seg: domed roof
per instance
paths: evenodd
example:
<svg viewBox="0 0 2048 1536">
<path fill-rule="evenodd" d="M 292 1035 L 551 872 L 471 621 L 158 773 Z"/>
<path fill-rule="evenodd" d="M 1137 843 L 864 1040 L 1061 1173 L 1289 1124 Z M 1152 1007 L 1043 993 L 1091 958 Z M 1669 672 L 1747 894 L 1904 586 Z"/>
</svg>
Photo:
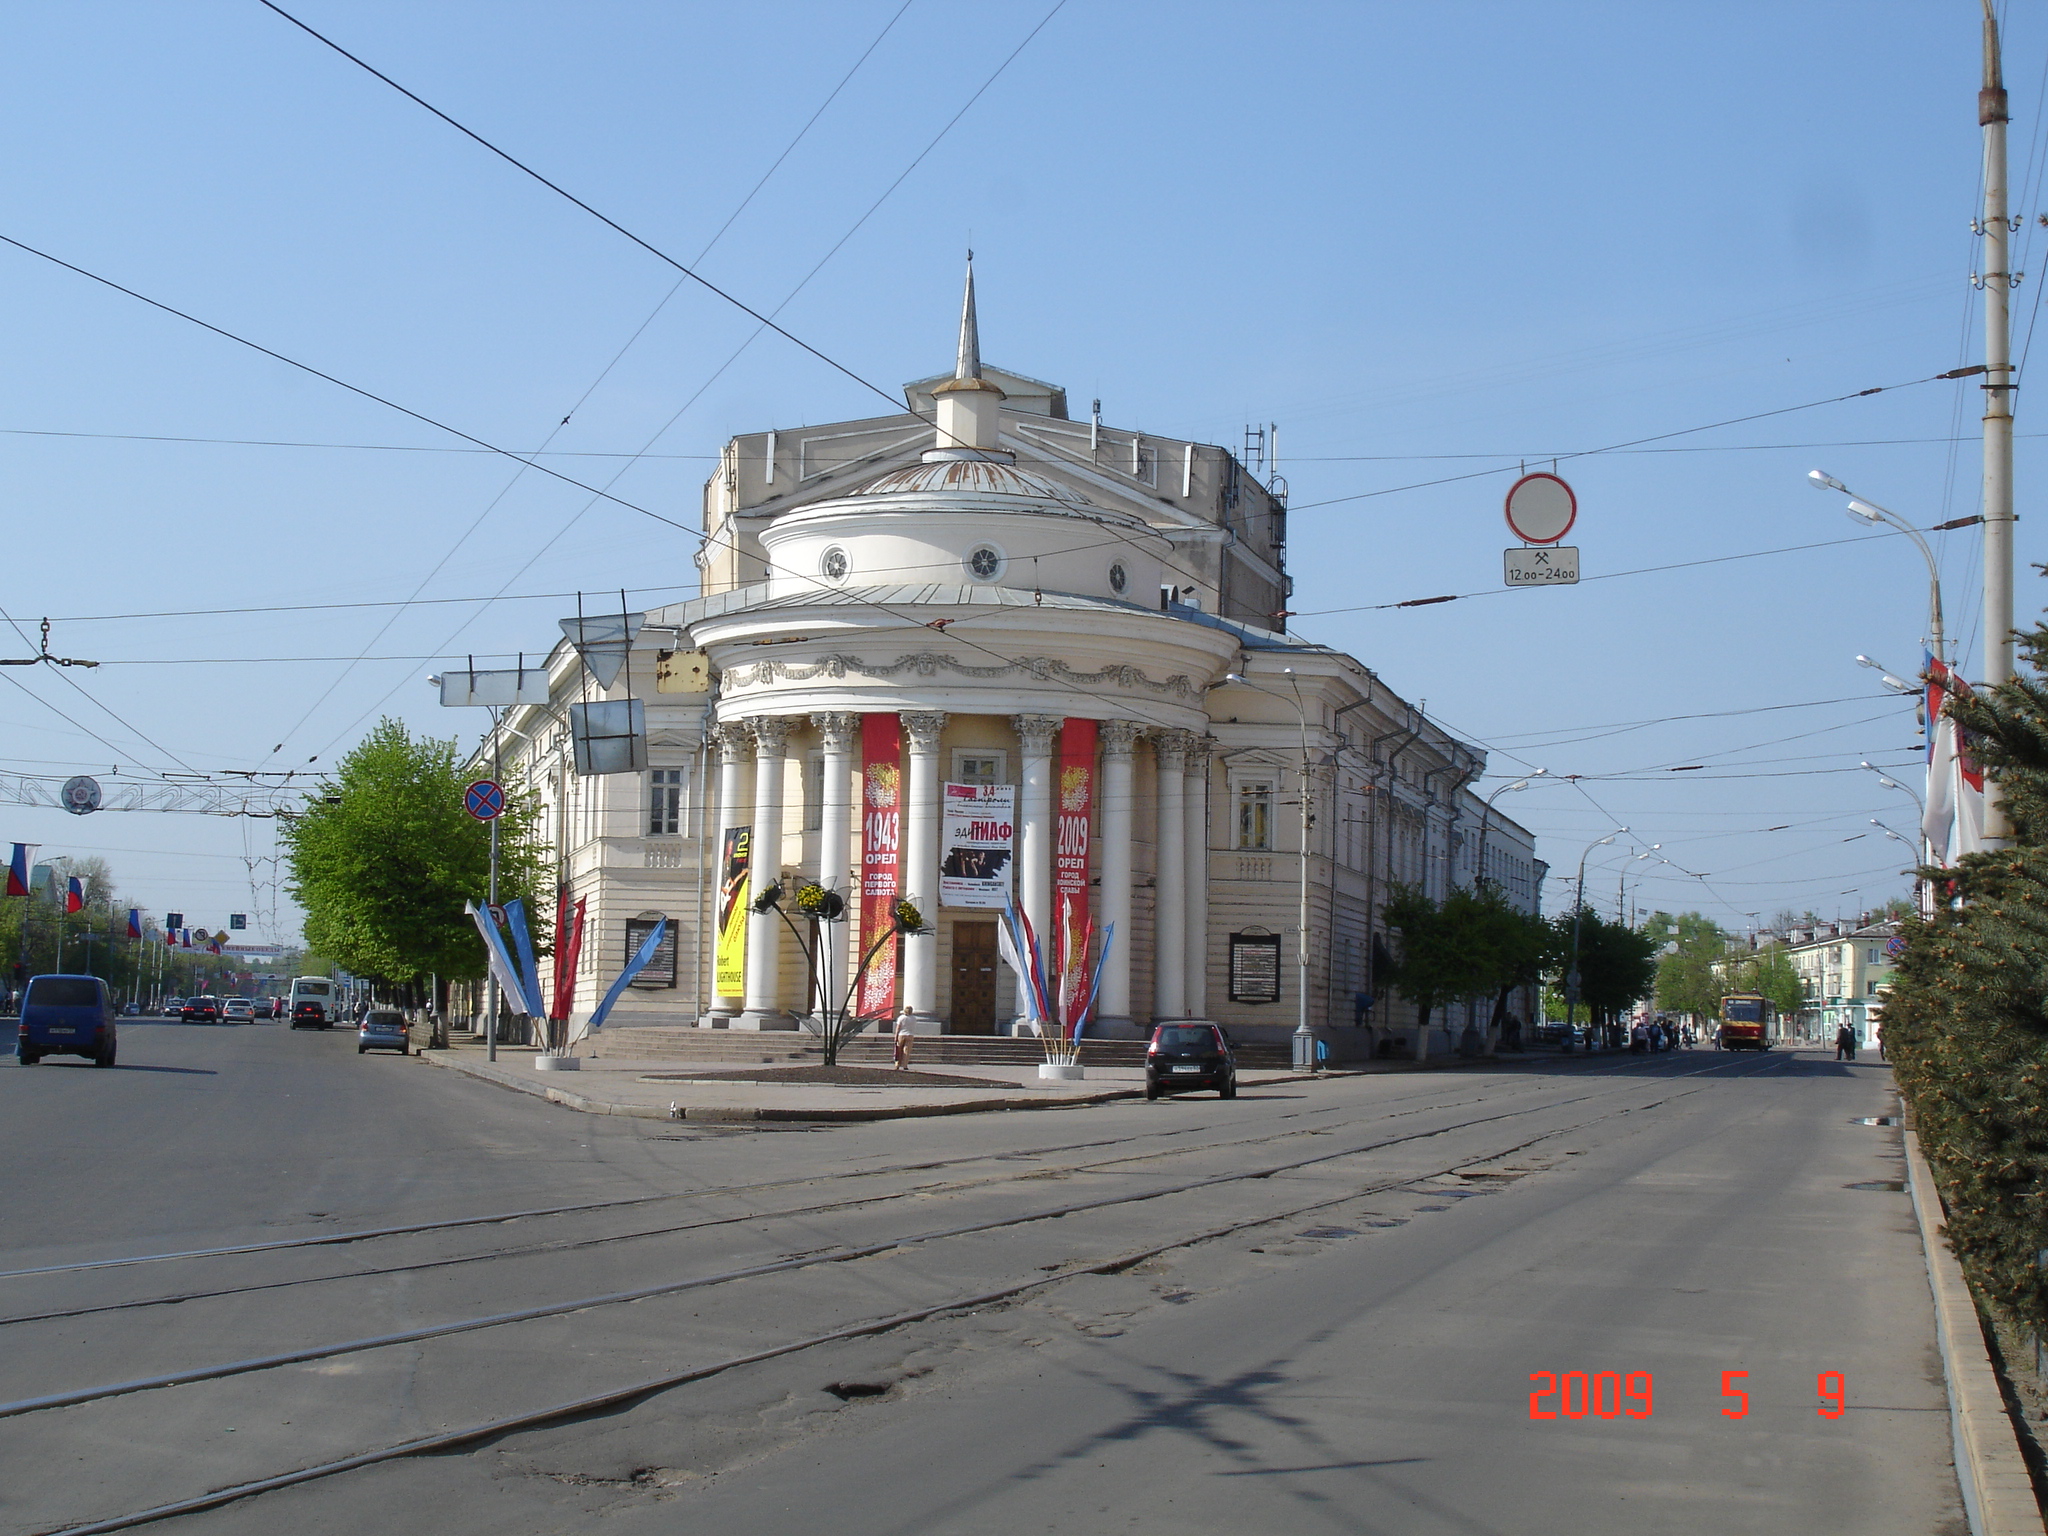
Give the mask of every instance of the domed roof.
<svg viewBox="0 0 2048 1536">
<path fill-rule="evenodd" d="M 1074 490 L 1004 462 L 978 457 L 949 457 L 889 471 L 846 492 L 847 496 L 879 496 L 921 492 L 959 492 L 1009 495 L 1083 506 L 1093 504 Z"/>
</svg>

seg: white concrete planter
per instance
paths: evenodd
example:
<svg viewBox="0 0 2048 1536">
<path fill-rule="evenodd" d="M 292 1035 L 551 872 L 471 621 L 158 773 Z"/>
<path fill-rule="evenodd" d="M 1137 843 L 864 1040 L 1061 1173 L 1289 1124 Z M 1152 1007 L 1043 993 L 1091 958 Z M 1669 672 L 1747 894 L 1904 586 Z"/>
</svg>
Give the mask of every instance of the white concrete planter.
<svg viewBox="0 0 2048 1536">
<path fill-rule="evenodd" d="M 1041 1063 L 1037 1069 L 1037 1075 L 1040 1080 L 1051 1081 L 1081 1081 L 1085 1079 L 1085 1068 L 1080 1064 Z"/>
<path fill-rule="evenodd" d="M 534 1069 L 541 1071 L 580 1071 L 581 1059 L 573 1056 L 555 1056 L 543 1054 L 533 1058 Z"/>
</svg>

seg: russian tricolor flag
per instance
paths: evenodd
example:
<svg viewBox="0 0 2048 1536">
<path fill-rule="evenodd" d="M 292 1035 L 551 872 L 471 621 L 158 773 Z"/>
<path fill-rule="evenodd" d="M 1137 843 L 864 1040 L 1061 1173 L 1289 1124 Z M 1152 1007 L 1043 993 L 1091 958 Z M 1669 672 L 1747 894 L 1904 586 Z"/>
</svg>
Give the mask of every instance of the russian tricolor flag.
<svg viewBox="0 0 2048 1536">
<path fill-rule="evenodd" d="M 182 946 L 188 949 L 192 947 L 191 937 L 189 929 L 181 929 L 180 934 Z"/>
<path fill-rule="evenodd" d="M 140 913 L 140 909 L 128 909 L 127 931 L 129 939 L 141 939 L 143 935 Z"/>
<path fill-rule="evenodd" d="M 76 913 L 82 911 L 84 906 L 84 892 L 81 878 L 74 875 L 68 878 L 65 906 L 66 913 Z"/>
<path fill-rule="evenodd" d="M 40 846 L 15 843 L 12 847 L 12 853 L 7 875 L 5 896 L 26 896 L 30 894 L 30 872 L 35 852 Z"/>
</svg>

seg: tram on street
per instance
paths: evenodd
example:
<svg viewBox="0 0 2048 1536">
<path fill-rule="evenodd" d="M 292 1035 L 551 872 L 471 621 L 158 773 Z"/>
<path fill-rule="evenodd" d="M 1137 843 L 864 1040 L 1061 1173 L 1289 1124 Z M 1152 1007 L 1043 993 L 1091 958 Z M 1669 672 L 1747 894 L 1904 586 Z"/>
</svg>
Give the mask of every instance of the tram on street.
<svg viewBox="0 0 2048 1536">
<path fill-rule="evenodd" d="M 1766 998 L 1757 993 L 1735 993 L 1723 997 L 1720 1006 L 1719 1043 L 1721 1049 L 1766 1051 L 1772 1047 L 1769 1036 L 1770 1004 Z"/>
</svg>

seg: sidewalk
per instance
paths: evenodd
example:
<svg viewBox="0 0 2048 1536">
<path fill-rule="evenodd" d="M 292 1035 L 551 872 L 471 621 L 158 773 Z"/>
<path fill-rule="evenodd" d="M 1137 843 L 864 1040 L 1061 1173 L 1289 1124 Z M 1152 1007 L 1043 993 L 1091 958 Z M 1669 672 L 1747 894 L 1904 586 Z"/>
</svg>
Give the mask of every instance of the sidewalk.
<svg viewBox="0 0 2048 1536">
<path fill-rule="evenodd" d="M 446 1049 L 420 1052 L 418 1059 L 585 1112 L 646 1118 L 712 1121 L 860 1121 L 1006 1110 L 1068 1107 L 1143 1097 L 1143 1068 L 1091 1068 L 1082 1082 L 1040 1082 L 1033 1067 L 919 1065 L 919 1073 L 963 1079 L 959 1087 L 783 1084 L 750 1080 L 760 1065 L 616 1059 L 583 1055 L 581 1069 L 566 1074 L 535 1069 L 535 1048 L 501 1046 L 494 1065 L 482 1045 L 455 1044 Z M 1304 1080 L 1292 1072 L 1246 1071 L 1239 1074 L 1241 1088 Z M 991 1080 L 1015 1086 L 987 1087 Z"/>
</svg>

